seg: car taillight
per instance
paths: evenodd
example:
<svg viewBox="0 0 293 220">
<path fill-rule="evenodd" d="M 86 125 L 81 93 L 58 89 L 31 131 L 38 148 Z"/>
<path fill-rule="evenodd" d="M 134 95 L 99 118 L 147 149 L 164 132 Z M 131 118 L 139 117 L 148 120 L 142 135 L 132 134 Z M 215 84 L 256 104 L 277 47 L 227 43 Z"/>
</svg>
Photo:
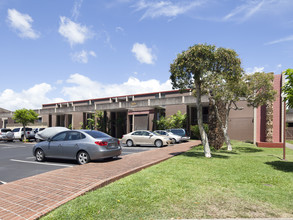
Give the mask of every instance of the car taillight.
<svg viewBox="0 0 293 220">
<path fill-rule="evenodd" d="M 118 139 L 118 145 L 120 145 L 120 141 Z"/>
<path fill-rule="evenodd" d="M 30 132 L 27 132 L 27 134 L 30 134 Z"/>
<path fill-rule="evenodd" d="M 97 141 L 94 143 L 100 146 L 104 146 L 108 145 L 108 142 L 104 141 Z"/>
</svg>

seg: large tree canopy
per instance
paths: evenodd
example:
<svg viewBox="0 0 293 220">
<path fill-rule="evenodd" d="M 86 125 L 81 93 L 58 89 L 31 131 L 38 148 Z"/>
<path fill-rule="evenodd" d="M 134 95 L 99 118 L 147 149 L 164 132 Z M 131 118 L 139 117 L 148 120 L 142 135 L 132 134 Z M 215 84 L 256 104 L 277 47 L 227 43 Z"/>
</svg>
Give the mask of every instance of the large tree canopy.
<svg viewBox="0 0 293 220">
<path fill-rule="evenodd" d="M 211 157 L 210 149 L 208 141 L 208 138 L 203 126 L 202 115 L 202 109 L 201 96 L 205 92 L 202 87 L 206 78 L 206 75 L 210 73 L 213 69 L 215 57 L 214 55 L 215 47 L 214 45 L 198 44 L 191 47 L 186 51 L 183 51 L 180 55 L 179 53 L 174 61 L 170 66 L 170 70 L 171 74 L 170 78 L 174 89 L 181 89 L 179 90 L 190 89 L 195 90 L 195 94 L 197 107 L 197 114 L 198 124 L 200 132 L 201 138 L 204 147 L 205 157 Z"/>
</svg>

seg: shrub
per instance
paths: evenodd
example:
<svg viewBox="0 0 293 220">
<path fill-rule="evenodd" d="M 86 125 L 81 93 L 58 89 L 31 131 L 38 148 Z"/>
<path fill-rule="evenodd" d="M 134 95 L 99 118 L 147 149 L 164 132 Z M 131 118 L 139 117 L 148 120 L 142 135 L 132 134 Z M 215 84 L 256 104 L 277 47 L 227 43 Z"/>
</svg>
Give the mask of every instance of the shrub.
<svg viewBox="0 0 293 220">
<path fill-rule="evenodd" d="M 197 125 L 192 125 L 190 131 L 191 129 L 191 137 L 192 139 L 196 139 L 201 140 L 200 132 L 199 130 L 199 126 Z M 208 124 L 204 124 L 203 127 L 204 125 L 204 129 L 207 134 L 209 129 L 208 127 Z"/>
</svg>

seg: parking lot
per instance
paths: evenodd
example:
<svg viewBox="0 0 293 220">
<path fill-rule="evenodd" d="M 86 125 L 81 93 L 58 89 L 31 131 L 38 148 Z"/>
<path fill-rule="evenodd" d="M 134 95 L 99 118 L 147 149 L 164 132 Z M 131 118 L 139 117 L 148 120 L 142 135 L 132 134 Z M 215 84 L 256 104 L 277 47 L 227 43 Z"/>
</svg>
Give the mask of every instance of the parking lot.
<svg viewBox="0 0 293 220">
<path fill-rule="evenodd" d="M 32 154 L 32 149 L 35 143 L 34 142 L 23 143 L 19 141 L 9 142 L 0 141 L 0 184 L 9 182 L 50 171 L 67 167 L 78 166 L 75 161 L 67 160 L 63 160 L 51 159 L 41 163 L 36 161 Z M 140 152 L 149 150 L 156 149 L 155 147 L 128 147 L 122 146 L 123 150 L 121 156 Z M 99 161 L 94 161 L 94 163 L 103 163 L 108 161 L 101 160 Z"/>
</svg>

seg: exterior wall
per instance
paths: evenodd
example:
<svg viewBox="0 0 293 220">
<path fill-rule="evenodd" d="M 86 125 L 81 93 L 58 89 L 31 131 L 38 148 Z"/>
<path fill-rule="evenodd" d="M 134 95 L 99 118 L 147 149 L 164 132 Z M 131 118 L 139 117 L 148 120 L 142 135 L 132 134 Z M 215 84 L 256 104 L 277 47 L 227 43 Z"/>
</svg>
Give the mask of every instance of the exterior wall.
<svg viewBox="0 0 293 220">
<path fill-rule="evenodd" d="M 175 114 L 180 110 L 182 114 L 188 113 L 187 112 L 187 108 L 185 104 L 181 104 L 183 105 L 174 105 L 166 106 L 166 112 L 165 110 L 166 116 L 167 117 Z"/>
<path fill-rule="evenodd" d="M 275 103 L 274 101 L 273 105 L 273 142 L 281 142 L 281 110 L 282 100 L 280 92 L 282 84 L 282 77 L 281 73 L 280 75 L 275 75 L 273 84 L 274 86 L 274 90 L 276 90 L 277 91 Z"/>
<path fill-rule="evenodd" d="M 80 122 L 83 122 L 83 112 L 73 112 L 72 115 L 72 129 L 80 129 L 81 125 L 80 126 Z"/>
<path fill-rule="evenodd" d="M 274 75 L 274 79 L 273 84 L 274 90 L 277 91 L 276 98 L 276 99 L 273 104 L 273 142 L 276 143 L 281 142 L 282 136 L 282 130 L 281 126 L 282 124 L 281 120 L 282 116 L 282 106 L 281 108 L 282 103 L 281 92 L 282 80 L 282 76 L 283 75 L 279 74 L 278 75 Z M 266 106 L 262 106 L 257 109 L 257 132 L 256 141 L 259 142 L 265 142 L 266 140 Z"/>
<path fill-rule="evenodd" d="M 253 139 L 253 108 L 251 107 L 247 107 L 247 102 L 245 101 L 239 101 L 236 106 L 244 108 L 241 110 L 235 110 L 231 109 L 230 112 L 228 128 L 228 133 L 230 138 L 233 139 L 245 141 L 247 140 L 252 141 Z"/>
</svg>

